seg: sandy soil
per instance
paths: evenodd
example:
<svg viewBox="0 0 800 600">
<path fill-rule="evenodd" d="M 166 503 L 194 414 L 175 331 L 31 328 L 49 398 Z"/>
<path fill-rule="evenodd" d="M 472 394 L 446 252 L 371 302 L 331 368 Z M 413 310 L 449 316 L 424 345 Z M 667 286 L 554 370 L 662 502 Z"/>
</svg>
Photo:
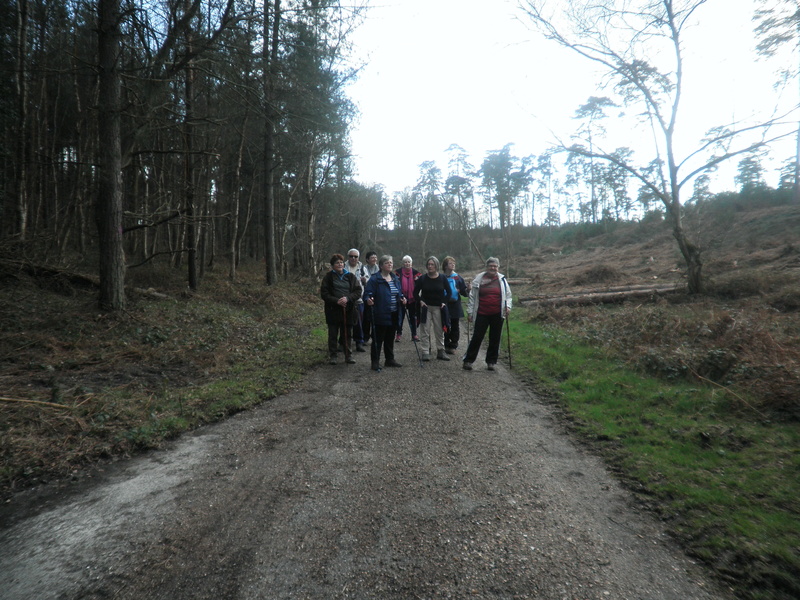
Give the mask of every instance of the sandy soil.
<svg viewBox="0 0 800 600">
<path fill-rule="evenodd" d="M 636 508 L 634 501 L 596 458 L 570 440 L 551 411 L 502 365 L 490 373 L 479 360 L 472 372 L 463 371 L 459 361 L 433 361 L 420 368 L 411 342 L 398 344 L 398 358 L 405 367 L 372 373 L 367 354 L 357 354 L 357 365 L 326 366 L 310 374 L 301 389 L 181 439 L 154 453 L 110 465 L 89 477 L 29 490 L 14 497 L 0 509 L 0 596 L 4 599 L 283 599 L 408 598 L 665 599 L 680 600 L 729 598 L 706 573 L 678 550 L 651 515 Z"/>
</svg>

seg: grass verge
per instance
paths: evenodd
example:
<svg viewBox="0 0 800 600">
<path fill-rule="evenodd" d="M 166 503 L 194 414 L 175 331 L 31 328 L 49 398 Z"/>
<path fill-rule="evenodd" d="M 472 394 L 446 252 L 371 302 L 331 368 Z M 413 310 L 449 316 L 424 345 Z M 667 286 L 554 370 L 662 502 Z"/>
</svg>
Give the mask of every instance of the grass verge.
<svg viewBox="0 0 800 600">
<path fill-rule="evenodd" d="M 742 407 L 743 398 L 718 387 L 652 378 L 631 369 L 613 354 L 573 337 L 555 326 L 511 320 L 515 371 L 530 375 L 539 389 L 561 407 L 573 430 L 602 453 L 610 465 L 643 502 L 661 516 L 690 553 L 712 567 L 739 597 L 751 600 L 800 598 L 800 511 L 797 504 L 800 493 L 800 437 L 796 423 L 777 423 L 764 419 L 762 414 Z"/>
</svg>

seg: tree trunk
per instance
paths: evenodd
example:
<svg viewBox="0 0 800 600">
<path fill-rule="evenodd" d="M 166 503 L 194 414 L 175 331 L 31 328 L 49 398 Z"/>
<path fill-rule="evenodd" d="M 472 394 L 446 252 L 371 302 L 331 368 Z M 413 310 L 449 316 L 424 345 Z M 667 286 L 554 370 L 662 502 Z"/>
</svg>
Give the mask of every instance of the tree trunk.
<svg viewBox="0 0 800 600">
<path fill-rule="evenodd" d="M 704 289 L 704 285 L 702 272 L 703 264 L 701 258 L 701 249 L 688 239 L 682 227 L 681 214 L 680 216 L 681 206 L 677 200 L 673 199 L 672 203 L 668 206 L 673 223 L 673 235 L 676 240 L 687 267 L 687 282 L 689 294 L 701 294 Z"/>
<path fill-rule="evenodd" d="M 194 126 L 194 81 L 195 73 L 192 60 L 186 67 L 185 96 L 184 142 L 185 148 L 184 160 L 186 233 L 188 277 L 188 285 L 191 290 L 197 290 L 198 286 L 197 257 L 197 236 L 195 194 Z M 190 25 L 187 30 L 186 51 L 190 56 L 193 51 L 193 33 Z M 190 1 L 186 0 L 185 9 L 188 13 L 190 7 Z"/>
<path fill-rule="evenodd" d="M 230 222 L 231 226 L 230 229 L 229 250 L 230 254 L 229 277 L 230 281 L 235 281 L 236 277 L 236 270 L 238 265 L 239 243 L 239 228 L 241 197 L 241 176 L 243 161 L 245 138 L 248 122 L 248 115 L 246 112 L 243 122 L 236 162 L 231 189 L 232 204 Z"/>
<path fill-rule="evenodd" d="M 98 0 L 98 61 L 99 83 L 98 128 L 99 139 L 98 154 L 98 195 L 96 203 L 96 215 L 99 238 L 99 267 L 100 285 L 99 306 L 107 310 L 119 310 L 125 307 L 124 279 L 125 271 L 122 231 L 122 156 L 120 126 L 120 82 L 118 68 L 120 34 L 119 25 L 119 0 Z"/>
<path fill-rule="evenodd" d="M 314 190 L 314 153 L 316 145 L 312 143 L 309 152 L 307 159 L 307 168 L 305 189 L 306 203 L 306 223 L 307 235 L 306 246 L 303 253 L 304 264 L 299 265 L 300 269 L 304 269 L 304 273 L 309 276 L 313 276 L 315 272 L 316 256 L 316 207 L 315 203 L 316 199 L 316 190 Z"/>
<path fill-rule="evenodd" d="M 570 306 L 587 306 L 601 304 L 619 303 L 627 301 L 653 301 L 666 295 L 682 293 L 684 291 L 673 286 L 661 286 L 652 288 L 623 291 L 591 292 L 567 294 L 559 296 L 526 298 L 514 299 L 521 305 L 533 304 L 537 306 L 547 307 Z"/>
<path fill-rule="evenodd" d="M 274 285 L 278 281 L 276 244 L 275 235 L 275 183 L 274 179 L 275 163 L 275 144 L 277 112 L 275 105 L 274 90 L 277 73 L 277 66 L 279 42 L 278 38 L 280 19 L 280 0 L 274 0 L 271 20 L 270 22 L 268 5 L 265 1 L 264 40 L 271 40 L 271 45 L 268 53 L 265 43 L 264 56 L 265 65 L 264 72 L 266 130 L 264 143 L 265 157 L 264 165 L 265 169 L 264 220 L 266 271 L 266 285 Z"/>
<path fill-rule="evenodd" d="M 27 187 L 28 171 L 27 149 L 28 135 L 27 131 L 28 115 L 28 103 L 27 42 L 29 22 L 28 15 L 28 0 L 18 0 L 17 5 L 17 47 L 16 66 L 17 120 L 16 147 L 16 213 L 17 219 L 16 232 L 21 240 L 25 240 L 27 231 L 28 207 Z"/>
</svg>

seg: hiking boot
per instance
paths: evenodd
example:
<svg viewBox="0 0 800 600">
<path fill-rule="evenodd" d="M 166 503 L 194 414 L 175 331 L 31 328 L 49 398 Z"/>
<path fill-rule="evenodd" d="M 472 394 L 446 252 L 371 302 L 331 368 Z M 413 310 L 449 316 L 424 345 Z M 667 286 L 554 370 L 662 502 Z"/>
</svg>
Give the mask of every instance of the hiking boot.
<svg viewBox="0 0 800 600">
<path fill-rule="evenodd" d="M 400 363 L 393 359 L 387 359 L 384 364 L 384 366 L 389 367 L 399 367 L 403 366 Z"/>
<path fill-rule="evenodd" d="M 445 351 L 448 354 L 452 355 L 456 354 L 456 350 L 453 348 L 446 348 Z"/>
<path fill-rule="evenodd" d="M 487 369 L 490 371 L 494 371 L 495 369 L 495 364 L 493 363 L 487 363 Z"/>
<path fill-rule="evenodd" d="M 331 354 L 329 358 L 329 364 L 332 365 L 336 365 L 337 363 L 337 355 L 335 354 Z"/>
<path fill-rule="evenodd" d="M 419 336 L 418 335 L 414 335 L 412 339 L 415 342 L 419 342 L 420 340 Z"/>
<path fill-rule="evenodd" d="M 371 366 L 371 370 L 378 372 L 382 370 L 381 369 L 379 361 L 372 361 Z"/>
<path fill-rule="evenodd" d="M 430 361 L 431 359 L 431 357 L 429 353 L 423 353 L 421 358 L 422 358 L 423 361 Z"/>
<path fill-rule="evenodd" d="M 356 362 L 354 358 L 353 358 L 351 354 L 348 354 L 345 359 L 345 362 L 348 364 L 355 364 Z"/>
<path fill-rule="evenodd" d="M 445 351 L 441 349 L 437 351 L 437 360 L 450 361 L 450 358 L 446 355 Z"/>
<path fill-rule="evenodd" d="M 395 342 L 400 342 L 401 340 L 401 335 L 397 334 L 395 337 Z"/>
<path fill-rule="evenodd" d="M 472 363 L 468 362 L 464 362 L 462 368 L 465 370 L 473 370 Z"/>
<path fill-rule="evenodd" d="M 359 352 L 365 352 L 364 344 L 362 343 L 357 343 L 356 346 L 356 351 Z"/>
</svg>

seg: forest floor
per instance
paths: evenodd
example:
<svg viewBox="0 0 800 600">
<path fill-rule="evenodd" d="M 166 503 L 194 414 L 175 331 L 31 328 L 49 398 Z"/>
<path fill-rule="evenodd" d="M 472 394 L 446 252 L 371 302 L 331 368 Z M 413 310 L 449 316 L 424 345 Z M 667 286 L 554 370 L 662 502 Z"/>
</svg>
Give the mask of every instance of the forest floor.
<svg viewBox="0 0 800 600">
<path fill-rule="evenodd" d="M 200 292 L 188 295 L 180 282 L 164 287 L 165 273 L 134 273 L 131 283 L 167 294 L 168 301 L 137 295 L 124 315 L 97 312 L 95 292 L 64 275 L 31 275 L 7 264 L 0 268 L 0 473 L 4 503 L 0 511 L 0 594 L 5 598 L 75 597 L 384 598 L 726 598 L 728 594 L 688 559 L 587 450 L 571 443 L 558 415 L 507 370 L 463 372 L 456 361 L 419 367 L 410 343 L 398 346 L 405 368 L 375 375 L 364 358 L 353 367 L 320 367 L 319 332 L 309 339 L 322 311 L 313 286 L 300 284 L 264 291 L 259 274 L 243 273 L 237 285 L 209 273 Z M 556 325 L 620 353 L 630 363 L 665 377 L 696 375 L 749 399 L 758 417 L 797 421 L 800 392 L 800 211 L 795 206 L 746 212 L 709 234 L 706 266 L 712 293 L 700 299 L 678 296 L 617 307 L 539 308 L 533 300 L 524 303 L 530 320 Z M 682 285 L 680 258 L 665 227 L 654 224 L 541 246 L 509 264 L 516 299 L 653 282 Z M 165 442 L 192 428 L 196 433 Z"/>
</svg>

